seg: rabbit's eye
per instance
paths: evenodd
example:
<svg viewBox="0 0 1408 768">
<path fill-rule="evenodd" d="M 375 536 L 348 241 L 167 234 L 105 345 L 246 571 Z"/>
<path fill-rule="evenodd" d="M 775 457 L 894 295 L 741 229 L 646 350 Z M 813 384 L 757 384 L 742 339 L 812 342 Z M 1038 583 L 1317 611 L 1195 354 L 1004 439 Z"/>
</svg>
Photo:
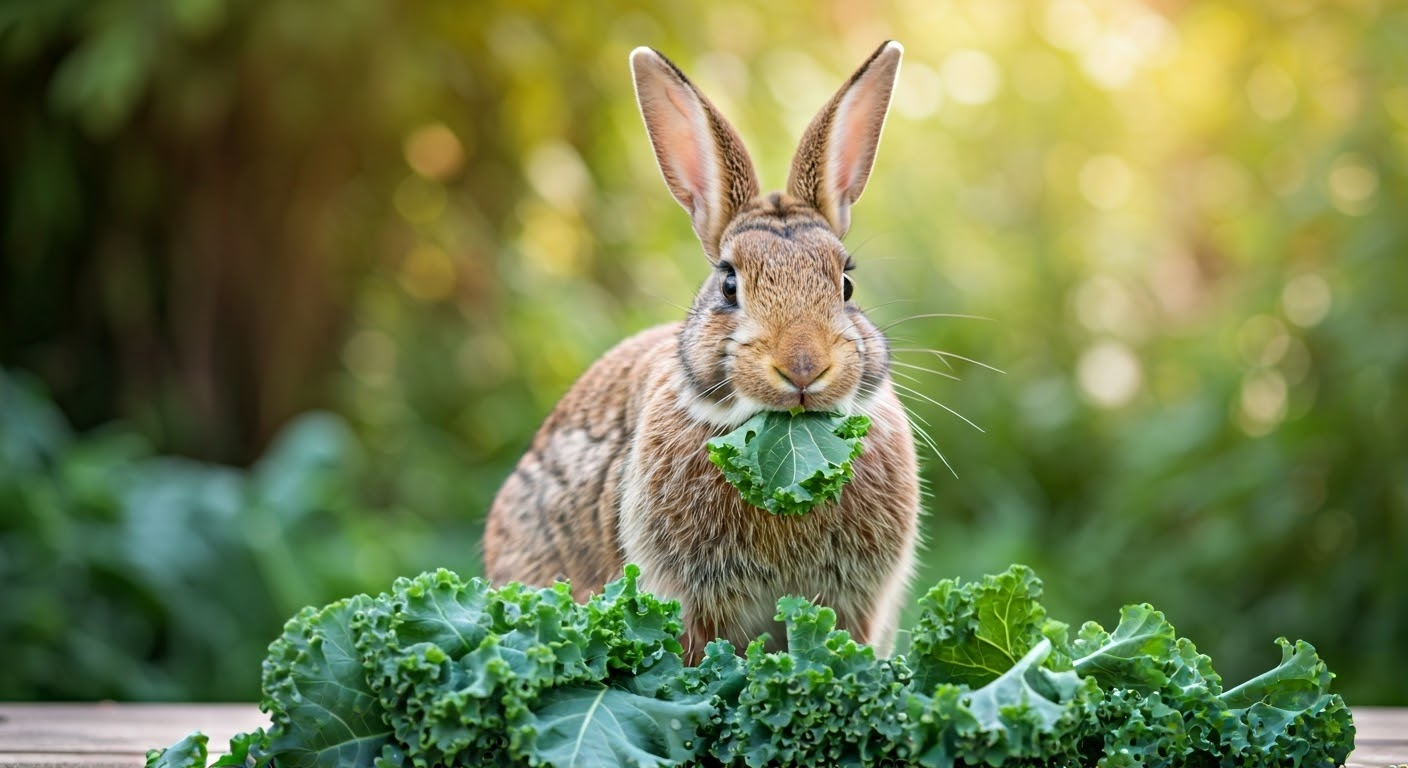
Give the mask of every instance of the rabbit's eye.
<svg viewBox="0 0 1408 768">
<path fill-rule="evenodd" d="M 853 291 L 853 283 L 848 275 L 843 275 L 843 301 L 850 301 Z"/>
<path fill-rule="evenodd" d="M 736 302 L 738 282 L 736 273 L 731 266 L 726 268 L 726 272 L 722 281 L 721 286 L 722 295 L 727 302 L 732 303 Z"/>
</svg>

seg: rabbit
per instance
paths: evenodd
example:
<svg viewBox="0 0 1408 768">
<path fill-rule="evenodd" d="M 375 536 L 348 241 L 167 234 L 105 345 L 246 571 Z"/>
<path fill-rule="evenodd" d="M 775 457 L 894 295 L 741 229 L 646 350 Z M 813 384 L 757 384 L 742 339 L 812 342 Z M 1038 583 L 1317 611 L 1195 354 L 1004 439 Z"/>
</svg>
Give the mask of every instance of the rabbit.
<svg viewBox="0 0 1408 768">
<path fill-rule="evenodd" d="M 796 594 L 834 609 L 838 626 L 884 655 L 891 650 L 918 543 L 919 479 L 910 425 L 889 379 L 890 349 L 884 336 L 853 301 L 852 258 L 840 242 L 871 171 L 904 48 L 889 40 L 880 46 L 814 118 L 800 141 L 784 192 L 761 195 L 752 162 L 735 130 L 676 66 L 654 49 L 639 47 L 630 56 L 637 99 L 658 164 L 672 195 L 687 212 L 711 269 L 684 321 L 643 331 L 608 351 L 572 386 L 548 417 L 491 505 L 483 541 L 485 573 L 493 582 L 517 581 L 538 586 L 568 578 L 579 601 L 621 574 L 624 562 L 640 565 L 640 588 L 681 603 L 684 658 L 697 664 L 708 641 L 725 637 L 739 650 L 761 635 L 770 651 L 786 646 L 775 612 L 778 597 Z M 800 409 L 867 415 L 873 421 L 842 497 L 799 516 L 778 516 L 746 503 L 708 458 L 705 443 L 762 411 Z"/>
</svg>

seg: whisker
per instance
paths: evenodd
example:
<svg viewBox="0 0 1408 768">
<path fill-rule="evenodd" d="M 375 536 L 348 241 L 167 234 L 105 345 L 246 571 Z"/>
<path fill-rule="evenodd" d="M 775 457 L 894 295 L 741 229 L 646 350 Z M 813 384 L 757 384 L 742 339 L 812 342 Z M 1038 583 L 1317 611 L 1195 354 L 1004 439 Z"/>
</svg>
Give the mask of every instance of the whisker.
<svg viewBox="0 0 1408 768">
<path fill-rule="evenodd" d="M 846 332 L 856 329 L 856 325 L 855 322 L 851 322 L 847 327 L 843 329 L 834 336 L 831 343 L 835 345 L 839 339 L 844 339 L 850 342 L 857 342 L 858 340 L 866 338 L 867 334 L 862 334 L 854 339 L 846 336 Z"/>
<path fill-rule="evenodd" d="M 862 308 L 862 312 L 869 313 L 881 308 L 901 303 L 914 303 L 918 300 L 912 299 L 903 299 L 902 298 L 888 301 L 878 304 Z"/>
<path fill-rule="evenodd" d="M 879 327 L 882 331 L 899 324 L 913 320 L 920 319 L 945 318 L 953 318 L 982 320 L 992 322 L 993 318 L 973 315 L 953 313 L 927 313 L 913 315 L 901 318 Z"/>
<path fill-rule="evenodd" d="M 662 296 L 652 293 L 647 292 L 643 294 L 650 298 L 680 310 L 686 314 L 686 316 L 690 316 L 694 314 L 694 308 L 678 304 Z"/>
<path fill-rule="evenodd" d="M 1006 372 L 988 364 L 954 353 L 939 350 L 923 348 L 899 348 L 891 347 L 892 351 L 899 352 L 915 352 L 931 354 L 937 356 L 941 359 L 948 358 L 952 358 L 985 368 L 1000 374 L 1005 374 Z"/>
<path fill-rule="evenodd" d="M 684 403 L 686 408 L 702 401 L 727 384 L 729 380 L 725 378 L 704 390 L 694 393 L 688 402 Z M 722 399 L 720 403 L 726 403 L 736 394 L 730 390 Z"/>
<path fill-rule="evenodd" d="M 927 401 L 947 411 L 963 421 L 981 433 L 986 433 L 983 429 L 967 418 L 963 416 L 950 407 L 917 390 L 892 381 L 891 383 L 897 388 L 906 391 Z"/>
<path fill-rule="evenodd" d="M 852 248 L 848 248 L 847 252 L 849 256 L 853 257 L 856 255 L 878 236 L 878 232 L 877 234 L 872 234 Z"/>
<path fill-rule="evenodd" d="M 904 377 L 905 379 L 917 383 L 915 384 L 921 383 L 918 378 L 910 374 L 900 371 L 893 371 L 889 372 L 893 375 Z"/>
<path fill-rule="evenodd" d="M 923 421 L 927 427 L 929 423 L 916 413 L 912 414 L 908 409 L 904 409 L 907 421 L 913 433 L 918 434 L 929 449 L 933 451 L 939 458 L 955 479 L 958 479 L 958 475 L 939 449 L 936 443 L 926 430 L 920 427 L 914 420 L 916 418 Z"/>
<path fill-rule="evenodd" d="M 938 355 L 936 351 L 925 348 L 895 347 L 891 347 L 891 353 L 898 353 L 922 352 L 935 354 L 939 361 L 943 364 L 951 371 L 957 371 L 952 363 L 942 355 Z"/>
<path fill-rule="evenodd" d="M 917 434 L 927 448 L 933 452 L 956 479 L 958 479 L 957 473 L 938 447 L 936 442 L 924 427 L 932 428 L 930 422 L 917 412 L 909 408 L 903 408 L 902 411 L 913 434 Z M 875 395 L 878 385 L 862 386 L 860 390 L 863 396 Z M 918 422 L 922 422 L 922 428 Z M 894 385 L 893 379 L 890 384 Z"/>
<path fill-rule="evenodd" d="M 942 371 L 893 359 L 890 361 L 892 365 L 899 366 L 928 373 L 952 380 L 957 381 L 961 381 L 961 377 Z"/>
</svg>

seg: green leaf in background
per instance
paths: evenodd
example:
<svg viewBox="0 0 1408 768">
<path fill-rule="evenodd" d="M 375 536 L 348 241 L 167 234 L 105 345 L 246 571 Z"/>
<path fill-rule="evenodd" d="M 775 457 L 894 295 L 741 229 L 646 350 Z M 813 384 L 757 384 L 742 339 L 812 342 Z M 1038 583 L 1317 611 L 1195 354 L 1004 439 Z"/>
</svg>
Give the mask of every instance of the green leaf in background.
<svg viewBox="0 0 1408 768">
<path fill-rule="evenodd" d="M 5 418 L 0 433 L 0 471 L 34 472 L 56 456 L 64 446 L 72 440 L 71 430 L 61 411 L 45 395 L 43 386 L 36 378 L 28 374 L 0 369 L 0 403 L 4 404 Z"/>
<path fill-rule="evenodd" d="M 726 479 L 739 490 L 745 501 L 775 514 L 804 515 L 817 505 L 839 499 L 842 488 L 854 474 L 850 463 L 863 452 L 862 439 L 871 424 L 866 417 L 804 411 L 794 413 L 766 411 L 755 416 L 730 433 L 711 439 L 707 444 L 710 460 L 723 471 Z"/>
</svg>

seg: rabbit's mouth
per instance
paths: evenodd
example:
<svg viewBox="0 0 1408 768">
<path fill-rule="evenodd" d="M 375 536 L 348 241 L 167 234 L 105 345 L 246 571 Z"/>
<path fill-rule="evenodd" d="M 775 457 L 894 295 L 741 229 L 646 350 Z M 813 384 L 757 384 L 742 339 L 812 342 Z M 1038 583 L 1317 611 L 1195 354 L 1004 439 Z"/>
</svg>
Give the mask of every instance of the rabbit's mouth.
<svg viewBox="0 0 1408 768">
<path fill-rule="evenodd" d="M 826 392 L 826 383 L 824 376 L 831 370 L 829 368 L 810 380 L 800 382 L 797 377 L 789 375 L 780 368 L 773 369 L 781 377 L 780 388 L 785 398 L 789 399 L 785 410 L 800 408 L 804 410 L 826 410 L 826 406 L 831 399 Z"/>
<path fill-rule="evenodd" d="M 765 402 L 768 410 L 783 411 L 804 410 L 808 411 L 835 412 L 839 406 L 851 398 L 853 387 L 846 386 L 845 377 L 841 375 L 831 366 L 812 376 L 801 377 L 775 366 L 769 379 L 769 391 L 765 397 L 760 397 L 755 392 L 754 397 Z"/>
</svg>

